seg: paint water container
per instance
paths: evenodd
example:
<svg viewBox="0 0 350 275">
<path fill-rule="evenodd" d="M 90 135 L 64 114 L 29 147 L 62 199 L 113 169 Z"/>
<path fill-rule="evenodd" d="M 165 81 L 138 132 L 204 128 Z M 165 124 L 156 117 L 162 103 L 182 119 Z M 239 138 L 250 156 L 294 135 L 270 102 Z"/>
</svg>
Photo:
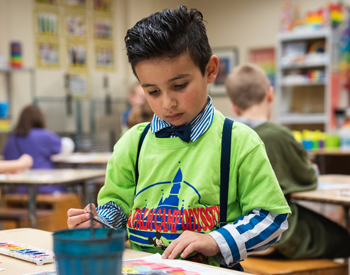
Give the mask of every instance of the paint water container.
<svg viewBox="0 0 350 275">
<path fill-rule="evenodd" d="M 10 51 L 11 49 L 11 57 L 10 59 L 11 67 L 16 68 L 22 68 L 22 50 L 21 43 L 19 42 L 11 42 Z"/>
<path fill-rule="evenodd" d="M 57 275 L 94 275 L 98 274 L 111 275 L 120 275 L 122 267 L 122 255 L 124 248 L 126 237 L 125 230 L 121 229 L 117 230 L 113 230 L 111 236 L 108 236 L 109 229 L 105 228 L 96 228 L 94 231 L 94 238 L 91 238 L 91 233 L 89 228 L 82 229 L 64 230 L 53 233 L 54 245 L 54 251 L 56 263 Z"/>
</svg>

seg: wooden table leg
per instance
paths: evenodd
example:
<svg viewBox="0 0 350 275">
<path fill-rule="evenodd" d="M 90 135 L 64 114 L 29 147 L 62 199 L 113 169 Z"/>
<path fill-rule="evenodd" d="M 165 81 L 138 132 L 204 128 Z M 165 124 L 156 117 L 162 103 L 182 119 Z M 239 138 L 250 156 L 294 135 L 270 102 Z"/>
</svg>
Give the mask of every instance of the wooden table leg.
<svg viewBox="0 0 350 275">
<path fill-rule="evenodd" d="M 36 228 L 37 221 L 36 218 L 36 210 L 35 212 L 36 204 L 36 200 L 35 185 L 29 185 L 28 188 L 28 211 L 29 215 L 30 223 L 31 228 Z"/>
</svg>

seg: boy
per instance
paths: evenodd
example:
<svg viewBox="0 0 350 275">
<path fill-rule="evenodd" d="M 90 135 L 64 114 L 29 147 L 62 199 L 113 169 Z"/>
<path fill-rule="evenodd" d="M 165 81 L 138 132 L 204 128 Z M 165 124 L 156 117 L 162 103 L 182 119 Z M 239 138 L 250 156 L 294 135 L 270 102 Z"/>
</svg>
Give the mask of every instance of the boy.
<svg viewBox="0 0 350 275">
<path fill-rule="evenodd" d="M 274 95 L 266 74 L 260 67 L 250 64 L 236 66 L 226 79 L 226 90 L 232 102 L 232 109 L 240 116 L 234 121 L 240 121 L 254 129 L 265 144 L 268 156 L 283 192 L 287 199 L 290 193 L 311 190 L 317 188 L 317 179 L 314 169 L 308 161 L 306 152 L 303 146 L 296 141 L 291 133 L 285 128 L 269 122 Z M 289 228 L 283 235 L 281 239 L 276 245 L 274 254 L 281 254 L 285 257 L 293 259 L 314 258 L 337 258 L 350 256 L 350 239 L 347 231 L 331 221 L 309 210 L 289 201 L 289 205 L 293 213 L 288 219 Z"/>
<path fill-rule="evenodd" d="M 163 258 L 173 259 L 179 257 L 215 265 L 221 264 L 237 270 L 242 270 L 239 264 L 251 252 L 265 249 L 279 238 L 282 232 L 288 227 L 287 216 L 290 211 L 267 158 L 263 144 L 253 131 L 241 124 L 233 124 L 229 130 L 232 134 L 229 169 L 229 187 L 227 204 L 220 206 L 220 164 L 221 147 L 224 118 L 222 114 L 214 109 L 211 99 L 208 95 L 207 85 L 215 80 L 218 70 L 218 58 L 212 55 L 201 13 L 194 9 L 188 11 L 186 7 L 180 5 L 177 10 L 170 9 L 154 14 L 137 22 L 133 28 L 129 29 L 125 38 L 128 57 L 134 73 L 143 87 L 147 101 L 155 114 L 149 130 L 145 137 L 138 157 L 138 146 L 141 135 L 147 124 L 139 124 L 127 131 L 115 146 L 113 155 L 108 165 L 105 184 L 98 197 L 98 217 L 115 227 L 127 227 L 131 248 L 153 253 L 161 253 Z M 83 210 L 71 209 L 68 214 L 68 224 L 70 228 L 89 226 L 88 213 Z M 219 228 L 220 208 L 227 207 L 228 224 Z"/>
</svg>

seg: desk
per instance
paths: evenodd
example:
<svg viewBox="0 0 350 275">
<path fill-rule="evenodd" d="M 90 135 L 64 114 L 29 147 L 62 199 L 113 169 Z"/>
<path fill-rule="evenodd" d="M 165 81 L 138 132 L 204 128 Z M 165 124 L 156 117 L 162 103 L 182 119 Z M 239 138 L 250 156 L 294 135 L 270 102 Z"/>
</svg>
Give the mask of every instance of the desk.
<svg viewBox="0 0 350 275">
<path fill-rule="evenodd" d="M 343 150 L 339 148 L 335 148 L 333 149 L 319 149 L 311 150 L 307 151 L 308 158 L 317 164 L 318 164 L 321 174 L 331 173 L 344 174 L 349 174 L 350 160 L 350 150 Z"/>
<path fill-rule="evenodd" d="M 51 159 L 55 165 L 64 165 L 69 166 L 72 168 L 76 168 L 80 166 L 105 165 L 104 166 L 108 163 L 108 162 L 112 155 L 112 152 L 103 152 L 99 153 L 78 153 L 66 154 L 62 154 L 52 155 Z"/>
<path fill-rule="evenodd" d="M 310 201 L 326 203 L 335 204 L 341 205 L 344 209 L 344 216 L 346 223 L 346 227 L 349 233 L 350 231 L 349 214 L 350 200 L 350 196 L 346 195 L 341 195 L 340 190 L 346 189 L 350 191 L 350 176 L 344 175 L 323 175 L 318 178 L 319 183 L 328 183 L 335 184 L 333 188 L 322 189 L 318 189 L 310 191 L 295 193 L 291 194 L 291 199 Z"/>
<path fill-rule="evenodd" d="M 21 229 L 6 230 L 0 231 L 0 240 L 5 241 L 15 241 L 38 247 L 49 250 L 53 250 L 53 246 L 52 233 L 35 229 L 30 229 L 25 228 Z M 5 268 L 5 271 L 1 271 L 1 275 L 15 275 L 31 273 L 45 271 L 55 270 L 55 264 L 46 264 L 42 266 L 38 266 L 32 263 L 27 262 L 16 259 L 11 257 L 0 255 L 0 268 Z M 123 254 L 123 259 L 133 259 L 147 256 L 151 255 L 151 254 L 133 250 L 129 249 L 126 249 Z M 233 274 L 249 274 L 247 273 L 223 269 Z M 220 269 L 221 268 L 213 267 L 212 268 Z"/>
<path fill-rule="evenodd" d="M 0 186 L 24 185 L 28 185 L 28 207 L 30 223 L 32 228 L 35 228 L 36 224 L 35 207 L 36 194 L 35 190 L 35 186 L 42 185 L 77 185 L 81 186 L 84 197 L 84 205 L 91 201 L 90 194 L 94 192 L 94 189 L 88 187 L 94 186 L 94 181 L 103 178 L 105 175 L 105 170 L 91 170 L 83 169 L 79 170 L 69 169 L 54 169 L 52 170 L 30 170 L 19 174 L 9 175 L 1 174 L 0 181 Z"/>
</svg>

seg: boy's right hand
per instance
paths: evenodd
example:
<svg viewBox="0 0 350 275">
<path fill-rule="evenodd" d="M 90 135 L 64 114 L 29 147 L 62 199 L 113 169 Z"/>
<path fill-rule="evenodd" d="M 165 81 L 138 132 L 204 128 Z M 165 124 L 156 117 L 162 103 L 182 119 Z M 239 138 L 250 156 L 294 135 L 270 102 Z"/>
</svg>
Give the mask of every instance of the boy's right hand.
<svg viewBox="0 0 350 275">
<path fill-rule="evenodd" d="M 89 204 L 83 209 L 76 209 L 72 208 L 67 211 L 68 218 L 67 222 L 69 229 L 78 228 L 86 228 L 90 227 L 90 204 Z M 93 203 L 92 205 L 91 203 L 92 207 L 93 216 L 98 218 L 96 207 Z M 102 227 L 98 222 L 94 221 L 93 222 L 94 227 Z"/>
</svg>

